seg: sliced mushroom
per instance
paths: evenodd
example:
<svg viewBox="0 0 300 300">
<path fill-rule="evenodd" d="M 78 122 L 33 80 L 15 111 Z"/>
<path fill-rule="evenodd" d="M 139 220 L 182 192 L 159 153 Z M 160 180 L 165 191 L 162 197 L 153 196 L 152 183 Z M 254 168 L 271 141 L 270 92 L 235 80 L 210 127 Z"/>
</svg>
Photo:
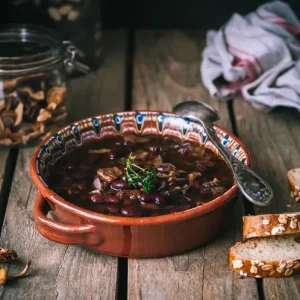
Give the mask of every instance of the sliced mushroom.
<svg viewBox="0 0 300 300">
<path fill-rule="evenodd" d="M 16 88 L 17 83 L 17 79 L 8 79 L 3 81 L 3 87 L 4 93 L 9 93 Z"/>
<path fill-rule="evenodd" d="M 23 93 L 29 96 L 31 100 L 32 99 L 37 101 L 41 101 L 45 99 L 45 94 L 43 90 L 42 90 L 35 92 L 34 92 L 32 88 L 28 86 L 25 86 L 18 89 L 20 93 Z"/>
<path fill-rule="evenodd" d="M 203 175 L 199 172 L 192 172 L 188 174 L 189 184 L 190 185 L 192 185 L 195 179 L 200 176 Z"/>
<path fill-rule="evenodd" d="M 39 114 L 37 118 L 37 122 L 44 122 L 52 117 L 52 115 L 48 110 L 44 109 L 40 109 L 40 110 Z"/>
<path fill-rule="evenodd" d="M 12 125 L 17 126 L 22 122 L 23 116 L 23 110 L 24 106 L 23 103 L 20 102 L 15 110 L 16 114 L 16 118 L 14 124 Z"/>
<path fill-rule="evenodd" d="M 5 128 L 10 128 L 12 127 L 14 123 L 17 118 L 17 113 L 15 111 L 11 110 L 7 111 L 3 111 L 1 115 L 3 123 L 4 123 Z"/>
<path fill-rule="evenodd" d="M 48 91 L 47 96 L 47 101 L 48 105 L 51 103 L 55 103 L 57 106 L 61 104 L 63 101 L 65 96 L 66 88 L 65 86 L 60 86 L 62 87 L 53 87 Z"/>
<path fill-rule="evenodd" d="M 107 183 L 110 183 L 116 179 L 120 176 L 121 176 L 122 172 L 118 167 L 113 167 L 111 168 L 106 168 L 98 169 L 97 174 L 99 177 L 101 179 Z"/>
<path fill-rule="evenodd" d="M 139 151 L 136 151 L 132 154 L 135 158 L 134 157 L 134 161 L 141 160 L 145 160 L 147 158 L 148 152 L 143 150 L 137 150 Z"/>
<path fill-rule="evenodd" d="M 17 106 L 20 101 L 19 97 L 16 91 L 13 92 L 5 95 L 5 110 L 9 111 L 9 110 L 13 109 Z"/>
</svg>

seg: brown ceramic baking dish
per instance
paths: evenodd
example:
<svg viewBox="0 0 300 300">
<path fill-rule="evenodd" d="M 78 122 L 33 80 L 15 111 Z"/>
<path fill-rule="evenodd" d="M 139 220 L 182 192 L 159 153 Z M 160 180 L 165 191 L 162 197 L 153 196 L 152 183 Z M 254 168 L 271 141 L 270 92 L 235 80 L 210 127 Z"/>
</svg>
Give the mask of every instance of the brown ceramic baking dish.
<svg viewBox="0 0 300 300">
<path fill-rule="evenodd" d="M 182 118 L 174 114 L 155 111 L 133 111 L 101 115 L 81 120 L 67 126 L 41 143 L 37 148 L 32 156 L 30 168 L 32 179 L 38 189 L 38 193 L 34 208 L 35 225 L 38 231 L 49 240 L 65 244 L 80 245 L 97 252 L 115 256 L 135 258 L 146 258 L 172 255 L 186 251 L 207 243 L 214 239 L 226 226 L 232 212 L 232 207 L 239 190 L 236 183 L 226 192 L 219 197 L 201 206 L 173 214 L 144 218 L 119 217 L 101 214 L 86 210 L 68 202 L 51 190 L 47 184 L 47 173 L 49 166 L 55 162 L 59 157 L 90 140 L 132 133 L 140 135 L 155 134 L 163 136 L 168 135 L 203 144 L 218 154 L 217 150 L 207 138 L 201 123 Z M 215 126 L 218 137 L 228 150 L 246 165 L 250 167 L 250 159 L 249 154 L 242 142 L 231 133 L 221 127 Z M 46 215 L 51 209 L 56 218 L 50 218 Z"/>
</svg>

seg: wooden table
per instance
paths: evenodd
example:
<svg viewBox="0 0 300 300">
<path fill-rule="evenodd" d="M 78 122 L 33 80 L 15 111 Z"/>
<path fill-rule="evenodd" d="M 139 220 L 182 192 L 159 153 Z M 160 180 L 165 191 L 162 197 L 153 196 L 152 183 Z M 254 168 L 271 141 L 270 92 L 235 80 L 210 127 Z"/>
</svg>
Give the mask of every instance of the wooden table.
<svg viewBox="0 0 300 300">
<path fill-rule="evenodd" d="M 29 176 L 29 160 L 34 148 L 15 150 L 0 150 L 1 193 L 0 198 L 0 224 L 3 222 L 0 241 L 2 247 L 14 249 L 24 260 L 29 259 L 33 262 L 28 276 L 0 288 L 0 299 L 77 299 L 144 299 L 148 300 L 177 299 L 300 299 L 300 276 L 281 279 L 242 279 L 230 270 L 227 263 L 227 249 L 241 238 L 241 223 L 242 215 L 252 213 L 270 213 L 299 210 L 299 206 L 290 198 L 286 180 L 286 173 L 289 169 L 300 166 L 300 115 L 294 111 L 283 109 L 267 114 L 255 110 L 245 101 L 239 98 L 230 103 L 223 103 L 210 97 L 201 82 L 199 71 L 202 50 L 205 44 L 205 33 L 198 31 L 191 32 L 173 31 L 138 31 L 133 34 L 123 30 L 113 30 L 105 32 L 105 59 L 95 78 L 91 76 L 75 79 L 71 81 L 72 89 L 69 99 L 69 113 L 71 120 L 77 119 L 91 115 L 125 109 L 154 109 L 171 111 L 172 106 L 184 100 L 193 99 L 201 99 L 215 107 L 220 113 L 222 118 L 219 124 L 232 131 L 244 141 L 252 155 L 254 169 L 270 182 L 275 192 L 275 199 L 269 207 L 264 208 L 251 206 L 240 197 L 235 206 L 235 216 L 225 234 L 208 245 L 182 255 L 157 259 L 133 259 L 117 258 L 93 253 L 77 246 L 60 245 L 47 240 L 35 230 L 32 208 L 37 191 Z M 9 272 L 14 273 L 19 270 L 20 264 L 10 264 Z"/>
</svg>

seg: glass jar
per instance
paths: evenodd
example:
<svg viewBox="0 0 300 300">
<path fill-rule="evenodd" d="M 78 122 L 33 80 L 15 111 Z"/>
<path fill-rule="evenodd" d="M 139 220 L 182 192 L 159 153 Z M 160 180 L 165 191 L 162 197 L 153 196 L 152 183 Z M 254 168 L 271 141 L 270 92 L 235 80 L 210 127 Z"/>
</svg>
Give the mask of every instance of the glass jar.
<svg viewBox="0 0 300 300">
<path fill-rule="evenodd" d="M 75 46 L 81 50 L 84 55 L 81 59 L 82 62 L 92 67 L 94 72 L 99 68 L 103 59 L 103 42 L 102 19 L 102 0 L 10 0 L 6 5 L 5 15 L 1 20 L 2 24 L 6 21 L 20 23 L 32 23 L 50 28 L 62 34 L 64 39 L 70 40 Z M 67 72 L 70 77 L 82 75 L 74 69 Z M 1 12 L 3 13 L 3 8 Z"/>
<path fill-rule="evenodd" d="M 49 29 L 37 26 L 18 24 L 19 25 L 0 26 L 0 145 L 10 146 L 31 145 L 37 144 L 42 139 L 56 131 L 65 124 L 67 115 L 66 108 L 67 84 L 66 71 L 66 67 L 76 68 L 85 73 L 89 71 L 87 67 L 76 61 L 76 54 L 80 54 L 71 42 L 65 41 L 56 32 Z"/>
</svg>

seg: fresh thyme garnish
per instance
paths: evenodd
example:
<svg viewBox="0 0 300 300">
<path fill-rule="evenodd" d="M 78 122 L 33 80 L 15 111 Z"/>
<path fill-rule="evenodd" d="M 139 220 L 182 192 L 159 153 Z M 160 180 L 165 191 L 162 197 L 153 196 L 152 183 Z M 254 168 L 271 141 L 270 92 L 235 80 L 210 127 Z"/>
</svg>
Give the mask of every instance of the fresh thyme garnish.
<svg viewBox="0 0 300 300">
<path fill-rule="evenodd" d="M 123 161 L 126 165 L 126 166 L 124 170 L 126 176 L 125 181 L 131 186 L 136 188 L 139 182 L 140 183 L 141 183 L 143 187 L 144 192 L 148 194 L 154 187 L 154 186 L 150 180 L 156 178 L 156 170 L 149 171 L 149 170 L 145 168 L 145 169 L 140 167 L 134 163 L 135 156 L 134 155 L 133 157 L 131 152 L 130 155 Z"/>
</svg>

